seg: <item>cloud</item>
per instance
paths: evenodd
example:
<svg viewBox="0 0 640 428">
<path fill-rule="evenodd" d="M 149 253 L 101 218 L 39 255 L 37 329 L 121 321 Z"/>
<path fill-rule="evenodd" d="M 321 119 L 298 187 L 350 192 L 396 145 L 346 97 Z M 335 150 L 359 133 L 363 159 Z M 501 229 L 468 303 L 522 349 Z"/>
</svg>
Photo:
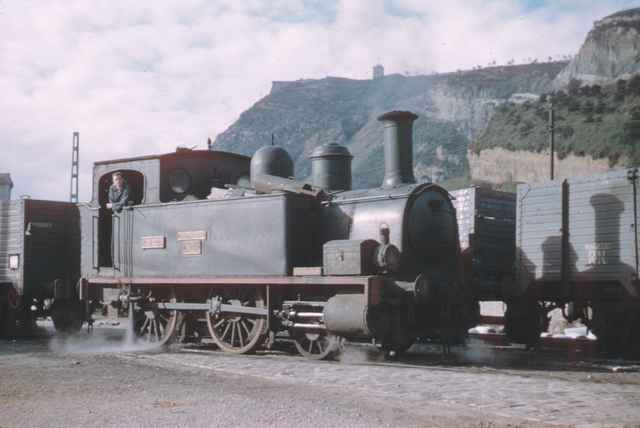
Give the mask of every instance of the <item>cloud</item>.
<svg viewBox="0 0 640 428">
<path fill-rule="evenodd" d="M 372 65 L 381 61 L 388 72 L 449 71 L 468 68 L 495 60 L 501 62 L 577 52 L 593 21 L 624 7 L 631 7 L 640 2 L 565 0 L 544 2 L 491 0 L 344 0 L 340 1 L 286 0 L 213 1 L 195 0 L 144 2 L 114 1 L 34 1 L 0 0 L 0 169 L 11 173 L 15 184 L 14 193 L 49 199 L 68 199 L 72 133 L 79 130 L 81 143 L 81 200 L 89 200 L 93 161 L 172 151 L 177 145 L 205 147 L 206 139 L 224 130 L 245 110 L 270 91 L 271 81 L 334 76 L 369 78 Z"/>
</svg>

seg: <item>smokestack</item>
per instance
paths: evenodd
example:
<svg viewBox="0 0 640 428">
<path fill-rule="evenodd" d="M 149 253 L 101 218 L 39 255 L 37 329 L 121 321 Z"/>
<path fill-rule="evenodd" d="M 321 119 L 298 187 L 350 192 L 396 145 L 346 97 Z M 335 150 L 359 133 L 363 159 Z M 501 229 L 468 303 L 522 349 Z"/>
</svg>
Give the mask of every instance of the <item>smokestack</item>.
<svg viewBox="0 0 640 428">
<path fill-rule="evenodd" d="M 403 184 L 410 184 L 416 182 L 413 171 L 413 148 L 412 133 L 413 121 L 419 117 L 410 111 L 393 111 L 384 114 L 377 118 L 384 124 L 384 151 L 385 173 L 382 188 L 391 188 L 399 186 Z"/>
<path fill-rule="evenodd" d="M 13 185 L 11 178 L 9 173 L 0 173 L 0 201 L 9 201 L 11 198 L 11 192 Z"/>
</svg>

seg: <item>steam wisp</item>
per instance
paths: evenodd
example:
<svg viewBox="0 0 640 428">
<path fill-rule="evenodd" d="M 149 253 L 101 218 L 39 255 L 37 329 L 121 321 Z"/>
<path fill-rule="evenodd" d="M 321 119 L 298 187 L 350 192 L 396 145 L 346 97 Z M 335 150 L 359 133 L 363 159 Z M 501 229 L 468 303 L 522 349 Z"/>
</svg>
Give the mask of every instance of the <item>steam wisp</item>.
<svg viewBox="0 0 640 428">
<path fill-rule="evenodd" d="M 126 330 L 122 330 L 120 322 L 115 322 L 112 320 L 104 320 L 98 321 L 97 326 L 90 334 L 85 330 L 72 335 L 63 335 L 57 334 L 50 340 L 49 345 L 50 350 L 57 353 L 107 353 L 148 351 L 158 349 L 159 345 L 156 343 L 150 343 L 141 338 L 137 337 L 134 327 L 133 317 L 131 313 L 133 305 L 129 305 L 131 309 L 130 310 L 129 316 L 125 322 Z"/>
</svg>

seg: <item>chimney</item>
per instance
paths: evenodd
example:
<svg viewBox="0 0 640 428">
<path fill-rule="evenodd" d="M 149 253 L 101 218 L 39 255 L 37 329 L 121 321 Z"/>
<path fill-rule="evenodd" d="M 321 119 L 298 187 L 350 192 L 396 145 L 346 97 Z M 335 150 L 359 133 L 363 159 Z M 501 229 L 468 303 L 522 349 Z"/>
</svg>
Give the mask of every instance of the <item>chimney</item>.
<svg viewBox="0 0 640 428">
<path fill-rule="evenodd" d="M 11 178 L 9 173 L 0 173 L 0 201 L 9 201 L 11 198 L 11 192 L 13 185 Z"/>
<path fill-rule="evenodd" d="M 404 111 L 394 111 L 383 114 L 377 119 L 383 123 L 384 127 L 384 153 L 385 173 L 382 188 L 391 188 L 406 184 L 416 183 L 413 171 L 413 148 L 412 133 L 413 121 L 419 117 L 412 112 Z"/>
</svg>

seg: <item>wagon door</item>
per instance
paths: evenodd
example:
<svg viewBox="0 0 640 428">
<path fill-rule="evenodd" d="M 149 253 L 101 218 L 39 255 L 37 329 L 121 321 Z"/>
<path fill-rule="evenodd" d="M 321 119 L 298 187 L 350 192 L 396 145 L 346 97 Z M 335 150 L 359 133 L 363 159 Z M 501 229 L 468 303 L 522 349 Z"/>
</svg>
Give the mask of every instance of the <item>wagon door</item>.
<svg viewBox="0 0 640 428">
<path fill-rule="evenodd" d="M 516 294 L 520 295 L 527 291 L 532 286 L 539 287 L 537 291 L 541 297 L 561 294 L 562 281 L 563 215 L 563 206 L 567 203 L 563 199 L 563 184 L 555 182 L 547 182 L 535 184 L 525 184 L 518 186 L 517 200 L 516 249 Z"/>
</svg>

